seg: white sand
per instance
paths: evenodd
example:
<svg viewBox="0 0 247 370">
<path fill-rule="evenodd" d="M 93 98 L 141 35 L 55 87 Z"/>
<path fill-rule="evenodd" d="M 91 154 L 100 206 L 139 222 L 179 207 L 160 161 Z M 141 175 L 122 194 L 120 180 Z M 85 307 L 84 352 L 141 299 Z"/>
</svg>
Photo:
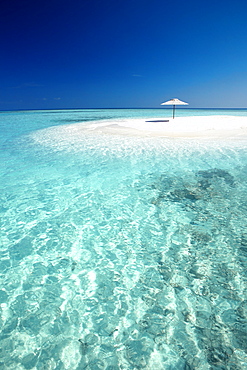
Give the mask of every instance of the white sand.
<svg viewBox="0 0 247 370">
<path fill-rule="evenodd" d="M 87 128 L 91 131 L 98 131 L 103 133 L 136 136 L 151 136 L 191 138 L 240 138 L 247 137 L 247 117 L 228 116 L 224 116 L 199 116 L 171 118 L 157 118 L 135 119 L 127 119 L 111 120 L 89 125 Z M 162 122 L 162 120 L 170 120 L 167 122 Z"/>
</svg>

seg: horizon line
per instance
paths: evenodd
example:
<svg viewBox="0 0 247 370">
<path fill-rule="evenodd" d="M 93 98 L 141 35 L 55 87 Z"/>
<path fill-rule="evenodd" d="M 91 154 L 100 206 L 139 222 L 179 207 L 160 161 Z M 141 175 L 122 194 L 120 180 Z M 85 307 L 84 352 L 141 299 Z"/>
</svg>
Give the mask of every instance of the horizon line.
<svg viewBox="0 0 247 370">
<path fill-rule="evenodd" d="M 99 110 L 117 110 L 124 109 L 128 110 L 135 109 L 140 109 L 145 110 L 145 109 L 149 110 L 153 109 L 166 110 L 171 110 L 172 106 L 170 107 L 164 107 L 166 108 L 160 107 L 151 107 L 153 108 L 147 107 L 133 107 L 111 108 L 107 107 L 101 108 L 97 107 L 85 108 L 86 107 L 80 108 L 28 108 L 14 109 L 10 109 L 4 110 L 6 109 L 0 109 L 0 112 L 6 112 L 27 111 L 37 111 L 42 110 L 46 111 L 51 110 Z M 228 108 L 230 107 L 226 108 L 219 107 L 215 108 L 207 107 L 181 107 L 178 105 L 176 105 L 176 109 L 185 110 L 193 109 L 194 110 L 200 109 L 201 110 L 247 110 L 247 107 L 243 108 L 232 108 L 234 107 Z"/>
</svg>

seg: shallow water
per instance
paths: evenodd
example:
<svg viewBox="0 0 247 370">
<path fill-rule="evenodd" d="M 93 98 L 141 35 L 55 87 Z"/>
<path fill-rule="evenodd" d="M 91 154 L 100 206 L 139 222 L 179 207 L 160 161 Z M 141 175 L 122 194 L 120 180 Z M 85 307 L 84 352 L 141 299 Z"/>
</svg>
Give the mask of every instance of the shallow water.
<svg viewBox="0 0 247 370">
<path fill-rule="evenodd" d="M 83 130 L 84 125 L 93 120 L 127 117 L 169 115 L 171 111 L 131 110 L 76 110 L 70 111 L 3 112 L 0 117 L 2 131 L 1 142 L 1 205 L 2 241 L 0 262 L 1 346 L 0 368 L 5 369 L 109 369 L 247 369 L 247 307 L 246 286 L 247 238 L 247 203 L 246 199 L 247 149 L 245 141 L 197 141 L 100 134 Z M 188 115 L 188 109 L 178 113 Z"/>
</svg>

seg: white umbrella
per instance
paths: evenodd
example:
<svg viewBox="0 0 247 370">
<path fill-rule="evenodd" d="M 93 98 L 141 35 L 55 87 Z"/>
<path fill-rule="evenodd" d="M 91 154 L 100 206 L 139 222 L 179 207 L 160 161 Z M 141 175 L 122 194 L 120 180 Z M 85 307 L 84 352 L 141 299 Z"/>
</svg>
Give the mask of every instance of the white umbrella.
<svg viewBox="0 0 247 370">
<path fill-rule="evenodd" d="M 173 120 L 175 116 L 175 106 L 178 105 L 188 105 L 188 103 L 182 101 L 176 98 L 174 98 L 170 100 L 161 104 L 162 105 L 173 105 Z"/>
</svg>

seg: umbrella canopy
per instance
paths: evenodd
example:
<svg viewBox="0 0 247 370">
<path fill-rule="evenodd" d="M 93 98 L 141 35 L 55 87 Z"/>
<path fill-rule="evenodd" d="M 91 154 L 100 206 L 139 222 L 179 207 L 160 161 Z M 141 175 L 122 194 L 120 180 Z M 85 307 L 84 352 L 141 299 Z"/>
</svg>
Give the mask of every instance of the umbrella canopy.
<svg viewBox="0 0 247 370">
<path fill-rule="evenodd" d="M 188 105 L 188 103 L 182 101 L 176 98 L 174 98 L 170 100 L 161 104 L 162 105 L 173 105 L 173 119 L 175 116 L 175 106 L 178 105 Z"/>
</svg>

